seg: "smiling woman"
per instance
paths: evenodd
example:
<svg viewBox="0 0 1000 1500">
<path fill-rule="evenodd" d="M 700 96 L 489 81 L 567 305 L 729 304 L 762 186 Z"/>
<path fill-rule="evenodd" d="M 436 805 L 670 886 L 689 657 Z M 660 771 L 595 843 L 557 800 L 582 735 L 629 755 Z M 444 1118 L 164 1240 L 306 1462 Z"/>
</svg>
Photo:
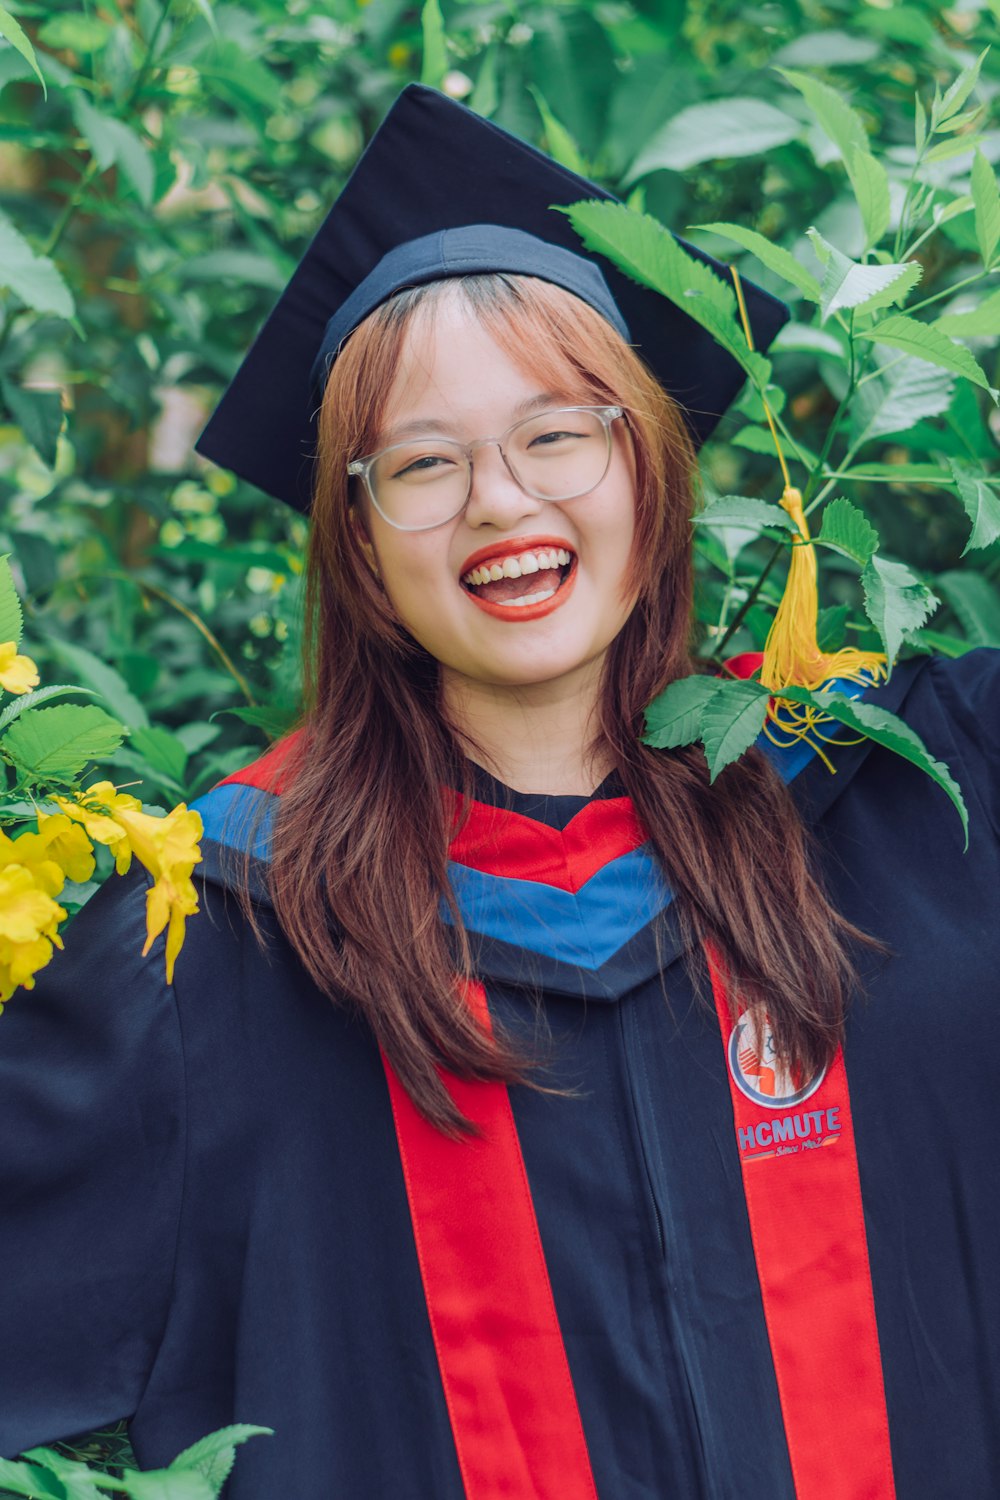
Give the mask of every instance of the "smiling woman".
<svg viewBox="0 0 1000 1500">
<path fill-rule="evenodd" d="M 999 936 L 976 893 L 1000 888 L 996 754 L 1000 675 L 992 656 L 901 668 L 868 698 L 903 713 L 936 754 L 957 758 L 983 809 L 966 858 L 926 779 L 866 742 L 829 746 L 829 760 L 758 746 L 712 782 L 700 748 L 657 750 L 642 742 L 645 706 L 670 683 L 689 677 L 694 450 L 738 388 L 739 372 L 700 329 L 578 246 L 553 205 L 597 191 L 430 90 L 412 89 L 396 104 L 226 394 L 200 446 L 276 496 L 311 510 L 305 712 L 297 733 L 204 797 L 203 918 L 188 937 L 171 986 L 129 964 L 144 893 L 137 885 L 98 894 L 1 1051 L 0 1286 L 19 1288 L 2 1319 L 9 1360 L 0 1363 L 0 1445 L 13 1449 L 129 1412 L 139 1457 L 156 1463 L 220 1422 L 266 1422 L 278 1433 L 235 1470 L 231 1500 L 393 1496 L 395 1500 L 736 1500 L 923 1500 L 997 1493 L 996 1365 L 978 1330 L 1000 1326 L 998 1195 L 986 1191 L 999 1124 L 990 1081 Z M 782 309 L 748 286 L 749 319 L 762 348 L 782 321 Z M 54 1283 L 51 1254 L 69 1226 L 92 1253 Z"/>
</svg>

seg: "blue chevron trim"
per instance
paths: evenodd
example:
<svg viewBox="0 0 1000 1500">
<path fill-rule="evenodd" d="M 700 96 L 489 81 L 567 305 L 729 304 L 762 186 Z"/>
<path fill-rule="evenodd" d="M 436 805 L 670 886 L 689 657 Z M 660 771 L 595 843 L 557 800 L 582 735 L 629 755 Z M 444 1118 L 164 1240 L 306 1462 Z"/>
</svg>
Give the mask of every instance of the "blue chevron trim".
<svg viewBox="0 0 1000 1500">
<path fill-rule="evenodd" d="M 673 898 L 654 858 L 642 847 L 607 863 L 576 894 L 537 882 L 489 874 L 450 862 L 449 879 L 467 929 L 585 969 L 597 970 L 668 905 Z M 441 914 L 449 920 L 444 906 Z"/>
<path fill-rule="evenodd" d="M 274 794 L 245 784 L 229 783 L 214 788 L 190 805 L 202 818 L 204 837 L 241 852 L 249 850 L 252 855 L 263 860 L 268 858 L 271 826 L 274 810 Z"/>
</svg>

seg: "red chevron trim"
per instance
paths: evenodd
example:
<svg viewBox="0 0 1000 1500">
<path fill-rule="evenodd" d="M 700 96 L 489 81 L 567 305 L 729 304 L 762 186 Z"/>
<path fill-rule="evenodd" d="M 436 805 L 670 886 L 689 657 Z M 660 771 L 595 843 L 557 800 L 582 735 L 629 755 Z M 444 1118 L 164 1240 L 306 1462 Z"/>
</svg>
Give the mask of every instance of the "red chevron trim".
<svg viewBox="0 0 1000 1500">
<path fill-rule="evenodd" d="M 489 874 L 536 882 L 574 893 L 609 862 L 641 846 L 647 838 L 628 797 L 589 802 L 561 832 L 523 815 L 470 800 L 468 819 L 450 845 L 450 858 L 455 862 Z"/>
</svg>

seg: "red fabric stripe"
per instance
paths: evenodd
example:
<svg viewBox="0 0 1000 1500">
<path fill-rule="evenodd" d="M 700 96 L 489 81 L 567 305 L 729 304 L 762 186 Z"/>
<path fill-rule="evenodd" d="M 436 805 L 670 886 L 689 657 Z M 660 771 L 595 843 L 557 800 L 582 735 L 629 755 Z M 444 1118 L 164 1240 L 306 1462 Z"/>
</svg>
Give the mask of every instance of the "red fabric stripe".
<svg viewBox="0 0 1000 1500">
<path fill-rule="evenodd" d="M 296 731 L 278 742 L 258 760 L 224 778 L 218 785 L 237 784 L 247 785 L 279 794 L 287 783 L 291 760 L 301 740 L 301 731 Z"/>
<path fill-rule="evenodd" d="M 470 800 L 468 819 L 452 841 L 449 852 L 452 861 L 491 874 L 538 882 L 574 893 L 610 861 L 640 846 L 647 838 L 628 797 L 591 801 L 560 832 L 523 815 Z"/>
<path fill-rule="evenodd" d="M 482 1131 L 480 1137 L 455 1141 L 444 1136 L 420 1116 L 383 1056 L 428 1312 L 467 1500 L 596 1500 L 596 1492 L 507 1089 L 502 1084 L 462 1081 L 446 1075 L 444 1080 L 460 1109 Z M 479 985 L 470 987 L 470 998 L 478 1013 L 488 1019 L 484 990 Z"/>
<path fill-rule="evenodd" d="M 728 1066 L 730 1086 L 750 1227 L 796 1492 L 797 1500 L 890 1500 L 895 1495 L 882 1372 L 847 1079 L 840 1050 L 818 1089 L 798 1105 L 767 1107 L 741 1093 Z M 728 1063 L 733 1022 L 720 969 L 710 954 L 712 985 Z M 774 1142 L 776 1121 L 799 1121 L 788 1144 Z M 767 1074 L 756 1076 L 767 1090 Z"/>
</svg>

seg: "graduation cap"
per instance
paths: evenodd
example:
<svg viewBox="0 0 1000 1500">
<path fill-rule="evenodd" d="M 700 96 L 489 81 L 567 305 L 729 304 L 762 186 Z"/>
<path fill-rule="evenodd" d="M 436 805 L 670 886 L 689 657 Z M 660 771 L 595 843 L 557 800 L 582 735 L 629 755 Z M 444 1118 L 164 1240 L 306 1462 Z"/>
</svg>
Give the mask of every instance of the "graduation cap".
<svg viewBox="0 0 1000 1500">
<path fill-rule="evenodd" d="M 607 259 L 584 250 L 567 217 L 552 208 L 586 199 L 616 200 L 610 194 L 439 92 L 413 83 L 398 96 L 312 242 L 197 443 L 197 451 L 301 511 L 309 509 L 317 410 L 327 372 L 342 342 L 372 310 L 401 288 L 445 277 L 485 271 L 519 272 L 555 282 L 596 307 L 630 342 L 682 409 L 696 446 L 709 435 L 745 380 L 739 366 L 699 325 L 661 296 L 631 281 Z M 784 304 L 751 284 L 743 283 L 756 348 L 765 349 L 789 316 Z M 726 277 L 726 268 L 691 246 L 685 247 Z"/>
</svg>

